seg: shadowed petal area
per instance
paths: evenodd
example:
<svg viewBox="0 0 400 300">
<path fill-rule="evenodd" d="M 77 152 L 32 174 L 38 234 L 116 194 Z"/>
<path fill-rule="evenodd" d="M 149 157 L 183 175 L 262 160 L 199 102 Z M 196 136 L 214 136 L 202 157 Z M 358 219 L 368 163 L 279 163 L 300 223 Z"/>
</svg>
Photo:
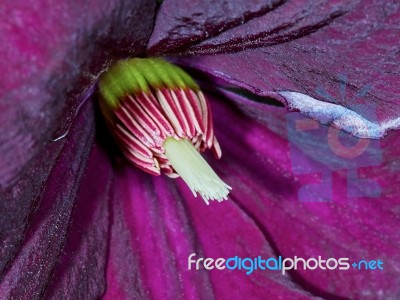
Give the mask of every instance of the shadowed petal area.
<svg viewBox="0 0 400 300">
<path fill-rule="evenodd" d="M 141 52 L 144 48 L 152 28 L 155 1 L 145 0 L 134 1 L 122 0 L 110 1 L 106 0 L 98 1 L 87 0 L 73 1 L 61 1 L 34 0 L 30 1 L 7 1 L 1 6 L 0 31 L 3 41 L 0 51 L 1 60 L 0 65 L 1 72 L 8 75 L 2 77 L 0 84 L 0 121 L 2 128 L 0 139 L 0 186 L 7 186 L 18 178 L 19 174 L 29 160 L 36 155 L 43 145 L 55 135 L 55 131 L 60 125 L 59 118 L 63 115 L 63 122 L 67 122 L 73 114 L 72 108 L 76 103 L 74 96 L 84 91 L 96 78 L 110 60 L 128 54 L 133 55 Z"/>
<path fill-rule="evenodd" d="M 91 150 L 94 138 L 94 116 L 92 106 L 89 101 L 75 121 L 67 137 L 44 148 L 41 156 L 37 157 L 28 173 L 15 184 L 11 190 L 2 191 L 1 212 L 1 279 L 0 292 L 1 298 L 30 299 L 37 299 L 42 296 L 58 298 L 79 298 L 84 297 L 95 298 L 102 294 L 105 287 L 104 265 L 107 247 L 108 213 L 107 200 L 111 170 L 106 158 L 97 149 Z"/>
<path fill-rule="evenodd" d="M 248 1 L 242 0 L 236 1 L 194 0 L 164 0 L 158 13 L 154 30 L 148 46 L 150 55 L 162 53 L 169 53 L 174 49 L 203 40 L 220 33 L 232 27 L 240 25 L 256 17 L 263 15 L 286 1 L 279 0 L 272 0 L 264 1 L 258 0 Z"/>
<path fill-rule="evenodd" d="M 70 221 L 70 223 L 61 256 L 59 258 L 55 270 L 45 294 L 45 298 L 49 299 L 52 298 L 57 299 L 70 298 L 74 299 L 97 298 L 103 293 L 107 286 L 105 274 L 106 262 L 109 246 L 108 242 L 110 221 L 109 207 L 113 173 L 108 157 L 95 145 L 92 149 L 83 178 L 80 184 L 79 193 L 76 199 Z"/>
<path fill-rule="evenodd" d="M 397 229 L 399 225 L 400 190 L 397 183 L 400 157 L 398 132 L 392 132 L 375 144 L 371 141 L 368 148 L 357 158 L 347 159 L 336 154 L 326 137 L 318 132 L 305 136 L 300 130 L 307 130 L 306 126 L 293 134 L 291 120 L 310 120 L 297 113 L 289 113 L 283 108 L 271 107 L 258 103 L 247 105 L 248 100 L 231 93 L 230 97 L 238 106 L 237 110 L 231 108 L 222 100 L 212 102 L 215 119 L 216 133 L 223 146 L 222 160 L 213 162 L 213 166 L 218 174 L 233 187 L 230 199 L 257 225 L 276 256 L 309 258 L 320 256 L 324 259 L 331 257 L 348 257 L 350 263 L 361 260 L 382 260 L 385 270 L 358 270 L 351 267 L 348 271 L 330 270 L 300 270 L 288 272 L 294 282 L 313 294 L 328 299 L 342 297 L 349 299 L 395 299 L 399 292 L 399 271 L 396 266 L 399 256 L 400 237 Z M 192 216 L 194 224 L 207 225 L 209 216 L 199 219 L 200 206 L 195 208 Z M 204 244 L 213 242 L 204 238 L 201 242 L 206 252 L 212 247 Z M 223 221 L 231 220 L 228 215 L 219 215 Z M 377 193 L 370 194 L 372 187 L 377 187 Z M 212 233 L 222 229 L 213 226 Z M 260 249 L 250 254 L 258 256 Z M 190 207 L 198 202 L 188 201 Z M 340 138 L 345 138 L 356 139 L 347 135 Z M 322 131 L 328 127 L 319 125 Z M 230 239 L 237 234 L 232 231 Z M 220 208 L 213 205 L 213 211 Z M 248 115 L 259 121 L 251 120 Z"/>
<path fill-rule="evenodd" d="M 333 122 L 339 118 L 350 120 L 355 114 L 360 116 L 353 125 L 359 129 L 362 117 L 379 124 L 374 130 L 379 132 L 370 136 L 380 136 L 389 130 L 400 127 L 399 95 L 400 91 L 400 66 L 397 62 L 399 58 L 400 48 L 396 38 L 400 33 L 400 28 L 397 21 L 400 15 L 400 5 L 371 0 L 359 2 L 350 8 L 347 13 L 337 18 L 328 25 L 307 36 L 275 46 L 249 50 L 231 54 L 200 56 L 196 59 L 183 59 L 182 63 L 204 71 L 232 85 L 242 87 L 260 96 L 271 96 L 287 104 L 289 108 L 300 110 L 303 114 L 308 115 L 321 122 Z M 317 114 L 312 108 L 322 107 L 321 102 L 338 104 L 319 110 Z M 284 93 L 288 91 L 297 93 Z"/>
</svg>

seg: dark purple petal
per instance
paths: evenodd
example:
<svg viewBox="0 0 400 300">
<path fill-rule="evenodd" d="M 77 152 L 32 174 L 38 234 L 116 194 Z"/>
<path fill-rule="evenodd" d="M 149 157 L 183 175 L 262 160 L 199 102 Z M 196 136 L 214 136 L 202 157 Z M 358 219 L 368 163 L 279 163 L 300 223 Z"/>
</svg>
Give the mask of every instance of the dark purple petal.
<svg viewBox="0 0 400 300">
<path fill-rule="evenodd" d="M 250 48 L 256 48 L 279 44 L 299 38 L 310 34 L 329 24 L 352 9 L 352 1 L 336 1 L 320 0 L 316 1 L 308 0 L 301 0 L 299 1 L 288 1 L 260 17 L 253 19 L 242 25 L 234 27 L 214 37 L 205 40 L 198 44 L 189 47 L 183 50 L 186 54 L 207 54 L 226 53 L 244 50 Z"/>
<path fill-rule="evenodd" d="M 105 274 L 106 263 L 109 252 L 110 218 L 110 201 L 113 174 L 109 159 L 96 144 L 90 154 L 84 175 L 80 183 L 79 193 L 76 199 L 70 219 L 70 223 L 64 245 L 56 266 L 45 293 L 45 298 L 63 299 L 68 298 L 74 299 L 97 298 L 104 293 L 107 286 Z"/>
<path fill-rule="evenodd" d="M 111 170 L 104 157 L 95 150 L 91 153 L 94 136 L 94 119 L 92 105 L 85 105 L 67 137 L 42 149 L 42 154 L 34 160 L 32 168 L 10 190 L 2 191 L 1 212 L 1 228 L 2 234 L 1 247 L 1 277 L 0 294 L 2 298 L 35 299 L 45 295 L 64 298 L 73 298 L 80 295 L 96 298 L 103 292 L 105 287 L 103 271 L 106 251 L 108 223 L 107 208 L 108 183 Z M 90 162 L 86 164 L 90 153 Z"/>
<path fill-rule="evenodd" d="M 155 2 L 150 0 L 130 1 L 59 1 L 55 3 L 43 0 L 34 1 L 9 1 L 2 5 L 2 17 L 0 23 L 0 31 L 3 41 L 0 51 L 1 60 L 0 69 L 3 74 L 0 84 L 0 122 L 2 126 L 2 133 L 0 139 L 0 185 L 6 186 L 16 179 L 27 162 L 53 137 L 60 124 L 60 116 L 64 115 L 62 122 L 68 122 L 67 118 L 73 114 L 71 107 L 77 103 L 73 96 L 83 92 L 96 78 L 113 56 L 115 58 L 124 55 L 133 55 L 143 51 L 152 28 Z"/>
<path fill-rule="evenodd" d="M 264 14 L 285 2 L 281 0 L 273 0 L 263 1 L 259 0 L 247 1 L 243 0 L 235 1 L 186 0 L 182 1 L 174 0 L 164 0 L 158 13 L 154 30 L 148 46 L 150 55 L 165 53 L 171 53 L 171 50 L 206 39 L 222 32 L 232 27 L 242 24 L 251 19 Z"/>
</svg>

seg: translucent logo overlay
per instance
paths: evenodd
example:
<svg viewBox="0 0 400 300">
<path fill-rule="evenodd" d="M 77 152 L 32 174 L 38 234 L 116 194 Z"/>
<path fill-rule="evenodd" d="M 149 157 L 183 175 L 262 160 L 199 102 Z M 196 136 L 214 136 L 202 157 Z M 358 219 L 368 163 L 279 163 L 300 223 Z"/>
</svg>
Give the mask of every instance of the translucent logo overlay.
<svg viewBox="0 0 400 300">
<path fill-rule="evenodd" d="M 382 161 L 382 156 L 379 139 L 371 139 L 359 138 L 345 132 L 355 132 L 350 127 L 355 126 L 364 131 L 370 130 L 370 122 L 377 122 L 376 110 L 373 105 L 363 104 L 361 98 L 373 87 L 365 86 L 350 99 L 346 99 L 347 77 L 339 74 L 339 96 L 342 101 L 336 101 L 333 96 L 321 88 L 317 88 L 316 93 L 324 100 L 331 103 L 348 103 L 353 111 L 363 112 L 369 122 L 363 127 L 362 123 L 353 124 L 349 123 L 346 128 L 339 128 L 333 125 L 324 125 L 312 119 L 295 112 L 287 114 L 287 122 L 288 138 L 290 145 L 290 152 L 293 174 L 308 178 L 298 191 L 298 200 L 304 202 L 327 202 L 333 200 L 333 173 L 339 171 L 347 171 L 347 197 L 379 197 L 381 193 L 381 187 L 376 181 L 359 176 L 360 168 L 380 165 Z"/>
</svg>

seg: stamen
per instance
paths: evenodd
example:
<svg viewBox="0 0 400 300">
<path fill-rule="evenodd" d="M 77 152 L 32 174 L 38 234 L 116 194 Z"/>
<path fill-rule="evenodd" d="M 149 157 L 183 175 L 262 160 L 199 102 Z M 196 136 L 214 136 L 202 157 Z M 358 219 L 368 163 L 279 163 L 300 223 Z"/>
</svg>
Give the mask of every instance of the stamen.
<svg viewBox="0 0 400 300">
<path fill-rule="evenodd" d="M 222 152 L 218 141 L 214 135 L 213 144 L 213 149 L 212 147 L 215 156 L 219 159 L 221 158 L 222 154 Z"/>
<path fill-rule="evenodd" d="M 205 133 L 203 137 L 203 141 L 204 141 L 208 148 L 211 148 L 213 140 L 213 134 L 214 136 L 213 129 L 213 124 L 211 114 L 211 109 L 206 100 L 203 93 L 200 91 L 197 93 L 201 103 L 203 111 L 203 117 L 205 121 Z"/>
<path fill-rule="evenodd" d="M 119 140 L 123 145 L 124 146 L 142 154 L 144 156 L 148 157 L 152 157 L 152 153 L 149 148 L 148 148 L 131 134 L 121 126 L 118 123 L 115 127 L 115 133 Z"/>
<path fill-rule="evenodd" d="M 132 116 L 128 110 L 124 107 L 122 105 L 120 110 L 116 111 L 116 114 L 127 128 L 138 137 L 139 140 L 145 145 L 149 147 L 155 147 L 156 145 L 154 141 L 150 136 L 143 128 Z"/>
<path fill-rule="evenodd" d="M 199 103 L 197 100 L 196 94 L 191 90 L 187 93 L 182 89 L 179 92 L 181 97 L 187 104 L 188 109 L 191 116 L 190 120 L 191 119 L 195 127 L 195 128 L 198 133 L 203 133 L 204 131 L 204 127 L 202 122 L 201 121 L 202 117 L 201 116 L 201 108 L 199 107 Z"/>
<path fill-rule="evenodd" d="M 137 99 L 146 110 L 147 112 L 165 135 L 168 136 L 172 136 L 175 134 L 173 129 L 169 122 L 164 116 L 161 112 L 160 105 L 152 94 L 147 95 L 143 93 L 139 93 L 137 96 Z"/>
<path fill-rule="evenodd" d="M 185 105 L 181 105 L 181 104 L 179 100 L 174 91 L 175 90 L 170 90 L 171 95 L 174 102 L 178 110 L 178 114 L 177 114 L 182 125 L 183 130 L 188 134 L 186 135 L 190 138 L 193 137 L 195 133 L 194 131 L 194 127 L 192 123 L 188 121 L 189 119 L 188 113 Z"/>
<path fill-rule="evenodd" d="M 130 96 L 129 96 L 127 100 L 125 102 L 132 113 L 132 117 L 134 117 L 139 124 L 143 127 L 156 143 L 158 145 L 156 146 L 161 146 L 166 137 L 164 134 L 158 127 L 155 123 L 149 116 L 147 112 L 139 105 L 138 101 L 137 101 Z"/>
<path fill-rule="evenodd" d="M 219 201 L 226 200 L 231 187 L 223 182 L 189 141 L 185 139 L 179 140 L 179 141 L 173 138 L 167 138 L 164 144 L 165 152 L 171 165 L 182 178 L 189 187 L 195 196 L 197 196 L 197 192 L 202 196 L 207 205 L 209 200 L 213 200 L 215 199 Z"/>
<path fill-rule="evenodd" d="M 162 108 L 170 121 L 176 132 L 178 136 L 183 137 L 184 135 L 183 130 L 179 121 L 178 118 L 176 110 L 171 102 L 172 101 L 167 101 L 168 97 L 164 97 L 166 96 L 159 90 L 157 90 L 157 97 L 160 102 Z"/>
</svg>

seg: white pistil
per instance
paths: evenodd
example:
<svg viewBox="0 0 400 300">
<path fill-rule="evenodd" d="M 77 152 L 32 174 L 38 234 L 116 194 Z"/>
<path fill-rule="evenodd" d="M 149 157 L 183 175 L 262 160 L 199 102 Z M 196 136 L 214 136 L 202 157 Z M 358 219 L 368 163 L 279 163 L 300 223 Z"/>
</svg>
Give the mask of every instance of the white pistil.
<svg viewBox="0 0 400 300">
<path fill-rule="evenodd" d="M 197 192 L 202 196 L 207 205 L 209 204 L 208 200 L 217 200 L 219 201 L 226 200 L 231 187 L 223 182 L 189 141 L 185 139 L 177 140 L 173 138 L 167 138 L 164 143 L 165 153 L 170 163 L 175 170 L 182 178 L 189 187 L 195 196 L 197 196 Z"/>
</svg>

